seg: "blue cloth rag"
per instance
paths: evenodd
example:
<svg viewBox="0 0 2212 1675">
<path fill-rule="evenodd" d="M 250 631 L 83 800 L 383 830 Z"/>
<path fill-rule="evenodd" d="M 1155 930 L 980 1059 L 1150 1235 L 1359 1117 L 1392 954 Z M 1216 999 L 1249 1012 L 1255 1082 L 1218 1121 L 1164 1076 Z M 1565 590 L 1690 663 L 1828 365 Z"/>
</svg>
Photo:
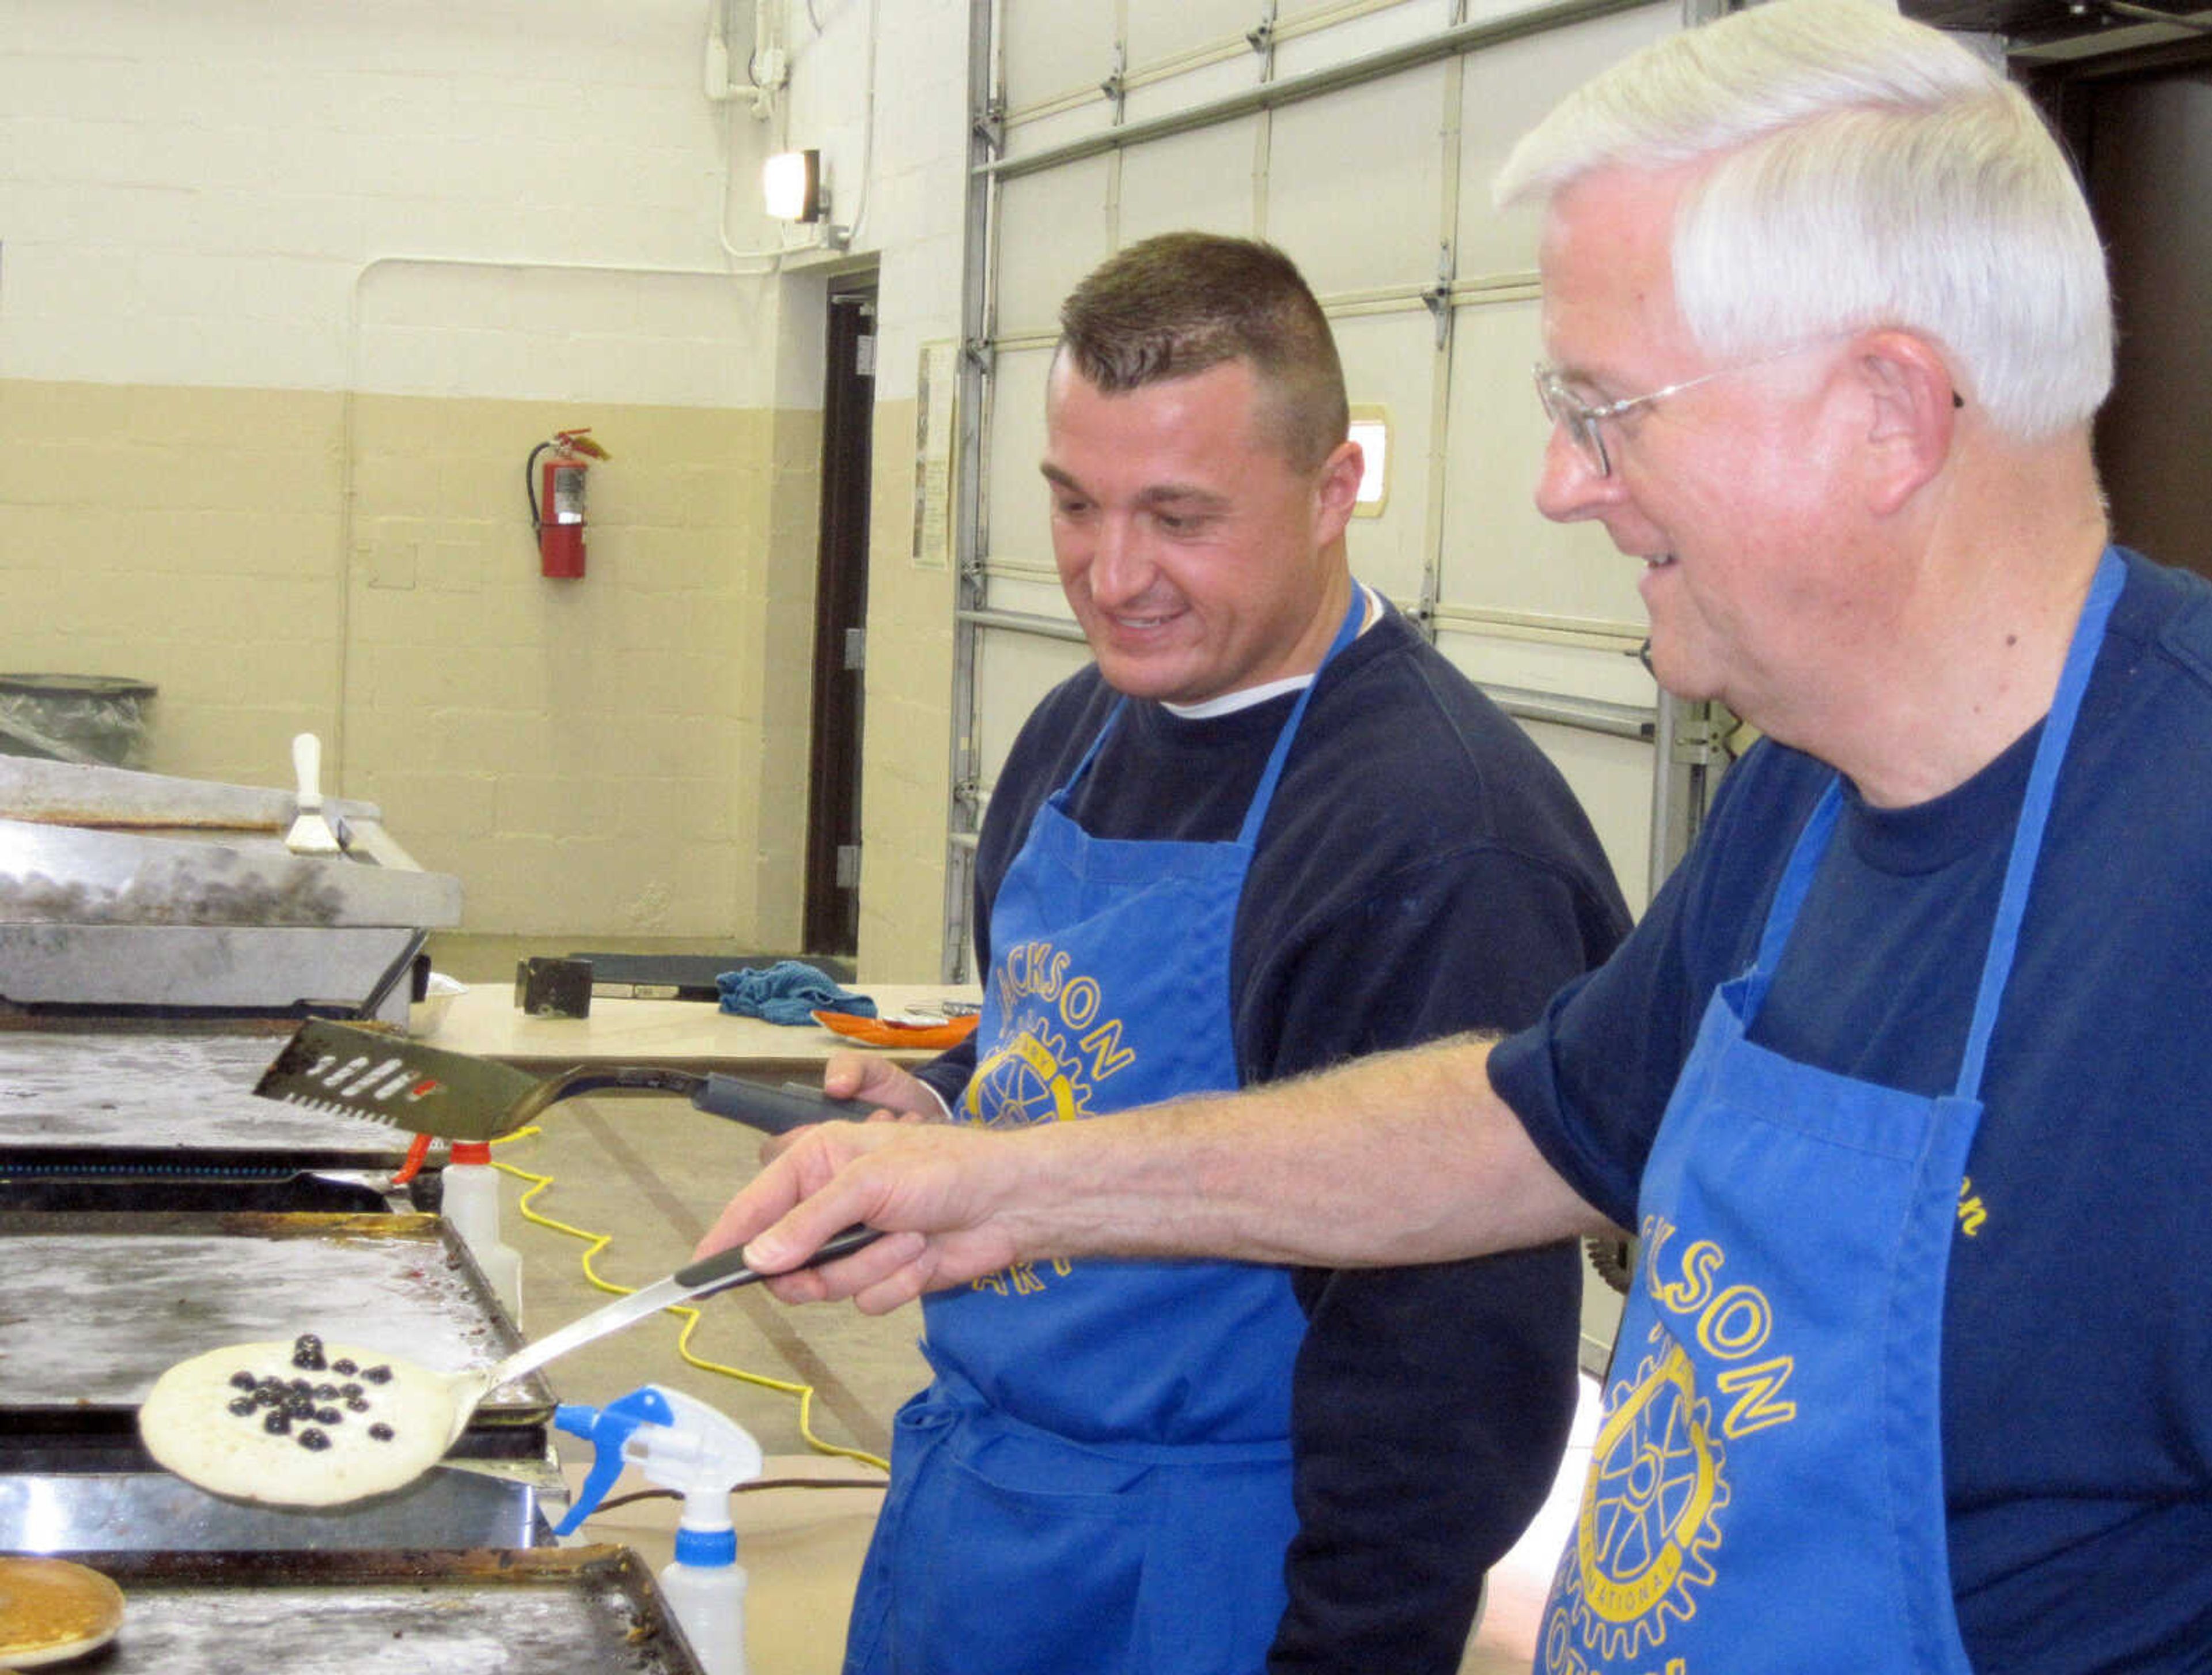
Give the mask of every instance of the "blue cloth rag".
<svg viewBox="0 0 2212 1675">
<path fill-rule="evenodd" d="M 878 1015 L 872 998 L 842 989 L 823 971 L 799 960 L 781 960 L 769 967 L 743 970 L 719 974 L 715 980 L 720 996 L 718 1008 L 726 1014 L 758 1017 L 774 1024 L 791 1026 L 810 1025 L 815 1010 L 833 1010 L 868 1019 Z"/>
</svg>

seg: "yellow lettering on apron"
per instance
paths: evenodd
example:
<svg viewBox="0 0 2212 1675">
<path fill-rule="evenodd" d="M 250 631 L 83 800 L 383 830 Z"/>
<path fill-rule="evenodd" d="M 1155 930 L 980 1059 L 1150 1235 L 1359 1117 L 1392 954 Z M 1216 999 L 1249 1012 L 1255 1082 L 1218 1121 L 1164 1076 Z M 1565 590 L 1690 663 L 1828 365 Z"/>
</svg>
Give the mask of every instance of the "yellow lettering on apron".
<svg viewBox="0 0 2212 1675">
<path fill-rule="evenodd" d="M 1119 1019 L 1111 1019 L 1080 1038 L 1078 1045 L 1090 1054 L 1089 1079 L 1095 1085 L 1134 1062 L 1135 1052 L 1121 1045 L 1121 1026 Z"/>
<path fill-rule="evenodd" d="M 1059 995 L 1059 1011 L 1062 1020 L 1069 1028 L 1079 1031 L 1086 1027 L 1096 1015 L 1102 999 L 1102 992 L 1096 978 L 1082 975 L 1066 983 Z"/>
<path fill-rule="evenodd" d="M 1698 1341 L 1708 1352 L 1723 1360 L 1738 1360 L 1757 1350 L 1765 1341 L 1771 1323 L 1770 1309 L 1765 1296 L 1753 1286 L 1738 1284 L 1715 1298 L 1698 1317 L 1696 1331 Z"/>
<path fill-rule="evenodd" d="M 1771 1399 L 1782 1390 L 1795 1366 L 1792 1357 L 1780 1356 L 1752 1366 L 1734 1367 L 1718 1374 L 1714 1380 L 1715 1387 L 1723 1393 L 1738 1397 L 1722 1422 L 1723 1434 L 1733 1440 L 1794 1419 L 1796 1412 L 1795 1403 Z"/>
<path fill-rule="evenodd" d="M 1973 1194 L 1970 1178 L 1962 1178 L 1957 1213 L 1961 1233 L 1966 1237 L 1974 1237 L 1988 1220 L 1987 1209 L 1981 1197 Z"/>
<path fill-rule="evenodd" d="M 1699 1240 L 1690 1246 L 1683 1254 L 1680 1270 L 1680 1277 L 1653 1288 L 1654 1300 L 1674 1312 L 1688 1315 L 1698 1310 L 1712 1294 L 1712 1276 L 1726 1260 L 1721 1246 L 1711 1240 Z"/>
</svg>

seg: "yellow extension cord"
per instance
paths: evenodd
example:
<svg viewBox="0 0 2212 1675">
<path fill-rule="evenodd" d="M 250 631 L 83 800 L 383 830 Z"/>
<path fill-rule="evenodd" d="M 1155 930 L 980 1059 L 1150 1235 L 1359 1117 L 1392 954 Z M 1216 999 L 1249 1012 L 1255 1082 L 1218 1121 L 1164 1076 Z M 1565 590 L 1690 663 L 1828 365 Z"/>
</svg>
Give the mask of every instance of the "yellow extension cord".
<svg viewBox="0 0 2212 1675">
<path fill-rule="evenodd" d="M 687 1305 L 672 1305 L 664 1312 L 684 1318 L 685 1323 L 675 1345 L 679 1356 L 691 1367 L 798 1398 L 800 1435 L 815 1452 L 828 1456 L 849 1459 L 888 1472 L 889 1462 L 865 1451 L 830 1443 L 817 1436 L 811 1425 L 811 1412 L 815 1390 L 811 1385 L 785 1380 L 703 1359 L 691 1351 L 689 1343 L 702 1317 L 702 1310 Z M 585 1242 L 588 1246 L 581 1258 L 581 1270 L 587 1282 L 598 1290 L 617 1295 L 630 1295 L 636 1288 L 607 1282 L 594 1270 L 593 1259 L 612 1242 L 614 1235 L 592 1233 L 542 1214 L 532 1207 L 532 1199 L 556 1183 L 553 1176 L 538 1174 L 495 1158 L 495 1167 L 528 1185 L 517 1206 L 526 1221 Z M 538 1128 L 530 1125 L 492 1142 L 495 1146 L 538 1134 Z"/>
</svg>

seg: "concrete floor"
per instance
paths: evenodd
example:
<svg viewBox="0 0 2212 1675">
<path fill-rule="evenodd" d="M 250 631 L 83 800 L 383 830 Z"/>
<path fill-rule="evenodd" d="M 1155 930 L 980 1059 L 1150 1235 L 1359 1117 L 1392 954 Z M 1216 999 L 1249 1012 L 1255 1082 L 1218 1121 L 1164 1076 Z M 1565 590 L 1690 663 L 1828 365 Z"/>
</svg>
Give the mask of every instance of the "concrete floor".
<svg viewBox="0 0 2212 1675">
<path fill-rule="evenodd" d="M 684 1265 L 731 1193 L 757 1168 L 760 1136 L 751 1130 L 695 1112 L 677 1098 L 627 1096 L 569 1100 L 550 1109 L 537 1134 L 497 1145 L 494 1160 L 545 1185 L 507 1173 L 502 1182 L 503 1236 L 524 1258 L 524 1331 L 538 1336 L 609 1300 L 586 1273 L 626 1289 L 650 1283 Z M 746 1427 L 770 1454 L 804 1453 L 800 1404 L 796 1396 L 692 1364 L 702 1361 L 813 1389 L 810 1428 L 824 1442 L 880 1456 L 888 1449 L 890 1417 L 899 1403 L 926 1382 L 917 1306 L 876 1319 L 842 1306 L 791 1311 L 751 1288 L 730 1291 L 704 1302 L 683 1349 L 684 1321 L 666 1313 L 570 1354 L 548 1371 L 562 1399 L 599 1404 L 651 1381 L 711 1401 Z M 604 1247 L 529 1220 L 529 1213 L 608 1240 Z"/>
<path fill-rule="evenodd" d="M 538 1133 L 497 1145 L 495 1160 L 546 1184 L 503 1176 L 502 1235 L 523 1257 L 524 1331 L 541 1336 L 607 1300 L 585 1276 L 585 1256 L 600 1279 L 627 1288 L 651 1282 L 682 1265 L 731 1192 L 757 1166 L 758 1136 L 666 1097 L 627 1096 L 576 1099 L 552 1107 Z M 678 1347 L 684 1323 L 665 1313 L 554 1363 L 548 1374 L 562 1401 L 603 1404 L 647 1381 L 673 1387 L 720 1407 L 751 1431 L 782 1474 L 851 1481 L 876 1474 L 844 1459 L 813 1456 L 796 1395 L 694 1364 L 702 1361 L 813 1392 L 805 1410 L 813 1437 L 835 1447 L 884 1455 L 896 1407 L 925 1381 L 918 1307 L 872 1319 L 845 1306 L 789 1310 L 755 1288 L 728 1292 L 704 1304 L 685 1357 Z M 782 1611 L 813 1644 L 805 1658 L 755 1661 L 764 1675 L 834 1660 L 854 1562 L 878 1498 L 862 1488 L 833 1491 L 834 1513 L 807 1512 L 803 1539 L 781 1544 L 791 1569 L 753 1577 L 756 1642 L 770 1629 L 761 1615 Z M 1488 1607 L 1462 1666 L 1463 1675 L 1500 1675 L 1529 1669 L 1552 1568 L 1569 1533 L 1595 1419 L 1595 1388 L 1587 1381 L 1584 1410 L 1553 1500 L 1517 1550 L 1493 1572 Z M 655 1567 L 665 1562 L 672 1514 L 663 1501 L 607 1514 L 586 1526 L 592 1538 L 631 1544 Z M 471 941 L 435 948 L 438 969 L 472 983 L 511 978 L 518 947 Z M 588 1464 L 588 1446 L 561 1437 L 563 1469 L 574 1482 Z M 603 1248 L 525 1218 L 525 1192 L 530 1212 L 606 1240 Z M 667 952 L 710 951 L 708 945 L 661 945 Z"/>
<path fill-rule="evenodd" d="M 524 1260 L 524 1331 L 539 1336 L 608 1300 L 585 1271 L 590 1242 L 531 1221 L 528 1212 L 610 1240 L 589 1259 L 592 1274 L 624 1289 L 652 1282 L 683 1265 L 730 1195 L 757 1169 L 760 1137 L 752 1129 L 697 1112 L 673 1096 L 615 1096 L 569 1100 L 551 1107 L 537 1134 L 498 1144 L 494 1160 L 546 1181 L 542 1187 L 509 1173 L 502 1179 L 502 1228 Z M 880 1456 L 888 1449 L 891 1414 L 927 1377 L 919 1350 L 920 1309 L 871 1319 L 846 1306 L 788 1311 L 757 1289 L 741 1288 L 708 1300 L 687 1344 L 690 1361 L 678 1346 L 684 1322 L 662 1315 L 562 1359 L 548 1373 L 562 1400 L 600 1404 L 652 1381 L 714 1403 L 746 1427 L 770 1455 L 807 1452 L 798 1397 L 691 1364 L 699 1360 L 812 1390 L 808 1427 L 824 1442 Z M 434 968 L 471 984 L 511 981 L 519 958 L 572 951 L 546 940 L 440 935 L 429 939 Z M 684 953 L 730 951 L 726 942 L 672 939 L 586 939 L 602 952 Z"/>
<path fill-rule="evenodd" d="M 753 1166 L 758 1140 L 747 1130 L 693 1112 L 676 1099 L 628 1098 L 575 1100 L 554 1108 L 538 1135 L 500 1144 L 494 1156 L 515 1169 L 550 1178 L 529 1206 L 538 1214 L 611 1239 L 591 1260 L 599 1277 L 625 1287 L 651 1282 L 682 1264 L 732 1188 Z M 896 1407 L 925 1380 L 918 1308 L 872 1319 L 843 1305 L 792 1310 L 748 1288 L 708 1300 L 689 1343 L 695 1358 L 813 1389 L 810 1428 L 822 1442 L 882 1456 Z M 678 1350 L 682 1322 L 663 1314 L 555 1363 L 549 1374 L 562 1400 L 602 1404 L 648 1381 L 699 1396 L 744 1424 L 770 1456 L 808 1456 L 797 1398 L 690 1364 Z M 1488 1606 L 1462 1666 L 1463 1675 L 1522 1675 L 1529 1668 L 1553 1565 L 1569 1535 L 1595 1416 L 1595 1384 L 1586 1380 L 1585 1409 L 1553 1500 L 1518 1548 L 1492 1574 Z M 546 1332 L 605 1300 L 584 1277 L 586 1242 L 523 1220 L 521 1199 L 530 1184 L 510 1176 L 503 1179 L 505 1239 L 523 1254 L 526 1330 Z M 878 1497 L 848 1491 L 807 1517 L 820 1563 L 842 1573 L 788 1577 L 780 1586 L 809 1592 L 802 1614 L 814 1623 L 839 1622 L 849 1598 L 849 1570 Z M 655 1568 L 665 1562 L 672 1514 L 665 1507 L 592 1521 L 586 1532 L 635 1546 Z M 876 1480 L 873 1471 L 830 1457 L 812 1465 L 787 1458 L 777 1461 L 779 1476 Z M 756 1639 L 767 1630 L 760 1613 L 775 1609 L 779 1581 L 755 1563 Z M 560 1437 L 563 1465 L 573 1483 L 590 1462 L 586 1444 Z"/>
</svg>

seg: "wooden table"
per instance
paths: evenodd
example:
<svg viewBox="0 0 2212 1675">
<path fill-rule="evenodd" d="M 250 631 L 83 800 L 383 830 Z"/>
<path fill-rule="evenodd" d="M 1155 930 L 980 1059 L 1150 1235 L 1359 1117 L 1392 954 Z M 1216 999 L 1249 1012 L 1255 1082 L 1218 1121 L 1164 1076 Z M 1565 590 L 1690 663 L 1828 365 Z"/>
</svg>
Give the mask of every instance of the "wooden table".
<svg viewBox="0 0 2212 1675">
<path fill-rule="evenodd" d="M 695 1071 L 712 1069 L 766 1077 L 781 1075 L 812 1081 L 830 1055 L 854 1045 L 816 1025 L 781 1026 L 720 1012 L 714 1002 L 595 998 L 585 1019 L 533 1017 L 515 1008 L 512 985 L 482 983 L 458 996 L 428 1044 L 441 1048 L 501 1060 L 527 1069 L 552 1072 L 585 1064 L 651 1064 Z M 875 1000 L 881 1017 L 896 1020 L 908 1007 L 952 998 L 975 1001 L 980 996 L 973 985 L 855 984 L 847 986 Z M 919 1063 L 934 1056 L 935 1049 L 872 1049 L 902 1063 Z"/>
</svg>

